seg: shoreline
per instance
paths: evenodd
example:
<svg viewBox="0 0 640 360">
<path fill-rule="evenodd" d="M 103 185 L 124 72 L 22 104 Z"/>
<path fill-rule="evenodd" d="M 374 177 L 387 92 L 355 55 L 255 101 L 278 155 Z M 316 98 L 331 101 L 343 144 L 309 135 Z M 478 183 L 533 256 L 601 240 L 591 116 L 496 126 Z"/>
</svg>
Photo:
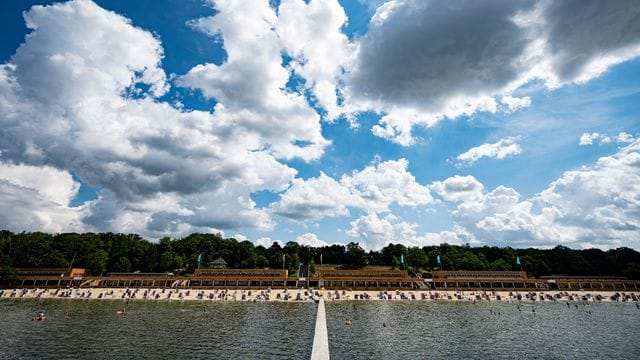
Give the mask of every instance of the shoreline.
<svg viewBox="0 0 640 360">
<path fill-rule="evenodd" d="M 509 302 L 515 301 L 528 302 L 557 302 L 561 301 L 576 302 L 640 302 L 640 291 L 625 292 L 619 291 L 507 291 L 406 290 L 376 291 L 288 289 L 206 289 L 120 288 L 60 288 L 56 289 L 18 288 L 14 289 L 0 289 L 0 299 L 58 299 L 144 301 L 195 301 L 218 302 L 240 301 L 261 302 L 312 302 L 323 298 L 326 302 L 352 300 L 361 301 L 452 301 L 472 303 L 496 301 Z"/>
</svg>

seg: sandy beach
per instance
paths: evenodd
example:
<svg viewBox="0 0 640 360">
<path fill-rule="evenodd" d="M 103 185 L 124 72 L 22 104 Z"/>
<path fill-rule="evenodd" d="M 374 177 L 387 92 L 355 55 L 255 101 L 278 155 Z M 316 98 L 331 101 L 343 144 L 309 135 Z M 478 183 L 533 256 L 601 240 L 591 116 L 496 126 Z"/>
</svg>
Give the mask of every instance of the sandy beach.
<svg viewBox="0 0 640 360">
<path fill-rule="evenodd" d="M 480 301 L 519 301 L 530 302 L 553 301 L 597 302 L 639 302 L 640 292 L 582 291 L 567 292 L 563 291 L 514 292 L 502 291 L 425 291 L 421 290 L 409 291 L 370 291 L 295 289 L 264 289 L 260 290 L 222 289 L 209 289 L 205 290 L 195 289 L 128 288 L 82 288 L 36 289 L 0 289 L 0 299 L 49 299 L 110 300 L 149 301 L 261 301 L 292 302 L 307 302 L 316 300 L 321 297 L 327 301 L 361 300 L 374 301 L 456 301 L 473 303 Z"/>
</svg>

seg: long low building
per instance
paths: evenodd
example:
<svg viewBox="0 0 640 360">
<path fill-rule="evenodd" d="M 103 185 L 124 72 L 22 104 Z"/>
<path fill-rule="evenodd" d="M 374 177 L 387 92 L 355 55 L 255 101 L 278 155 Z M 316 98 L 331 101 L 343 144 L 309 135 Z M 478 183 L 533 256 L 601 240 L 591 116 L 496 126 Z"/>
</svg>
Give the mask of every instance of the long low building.
<svg viewBox="0 0 640 360">
<path fill-rule="evenodd" d="M 640 281 L 616 277 L 548 276 L 536 279 L 527 277 L 526 272 L 520 271 L 443 271 L 432 271 L 432 278 L 425 280 L 431 289 L 438 290 L 454 289 L 459 290 L 527 290 L 531 291 L 540 290 L 553 290 L 570 291 L 583 290 L 592 291 L 596 290 L 609 291 L 640 290 Z"/>
<path fill-rule="evenodd" d="M 12 280 L 13 284 L 22 287 L 60 287 L 79 286 L 85 277 L 86 270 L 82 268 L 17 268 L 15 271 L 15 276 Z"/>
<path fill-rule="evenodd" d="M 90 277 L 84 282 L 82 286 L 93 287 L 157 287 L 166 288 L 175 287 L 176 281 L 180 281 L 180 277 L 175 277 L 173 273 L 141 273 L 143 272 L 131 273 L 116 272 L 112 273 L 108 273 L 106 277 Z"/>
<path fill-rule="evenodd" d="M 366 270 L 321 270 L 317 272 L 317 277 L 310 279 L 312 286 L 323 287 L 327 289 L 346 289 L 346 288 L 362 290 L 395 289 L 411 289 L 418 288 L 421 282 L 409 277 L 408 271 L 404 270 Z"/>
<path fill-rule="evenodd" d="M 432 271 L 432 279 L 429 279 L 430 288 L 435 289 L 469 289 L 473 290 L 480 289 L 511 290 L 538 289 L 545 289 L 538 280 L 527 278 L 526 272 L 521 271 L 447 271 Z"/>
<path fill-rule="evenodd" d="M 640 281 L 636 281 L 618 277 L 594 277 L 572 276 L 546 276 L 539 279 L 545 282 L 547 286 L 550 290 L 562 290 L 564 291 L 585 289 L 586 290 L 613 291 L 611 290 L 640 290 Z"/>
<path fill-rule="evenodd" d="M 84 269 L 80 272 L 71 273 L 69 269 L 19 269 L 11 286 L 28 287 L 86 287 L 99 288 L 122 287 L 140 288 L 145 287 L 168 288 L 286 288 L 308 287 L 333 289 L 374 290 L 417 289 L 425 286 L 421 279 L 411 278 L 406 270 L 321 270 L 317 272 L 317 276 L 309 278 L 290 278 L 287 270 L 269 269 L 235 269 L 209 268 L 196 270 L 193 276 L 175 276 L 170 273 L 109 273 L 105 276 L 84 276 Z"/>
<path fill-rule="evenodd" d="M 197 269 L 192 278 L 188 279 L 190 287 L 199 288 L 209 288 L 213 287 L 232 288 L 281 288 L 287 286 L 287 282 L 292 281 L 292 286 L 296 286 L 295 280 L 289 280 L 288 275 L 288 270 L 262 269 L 225 269 L 213 268 L 211 269 Z"/>
<path fill-rule="evenodd" d="M 175 276 L 171 273 L 109 273 L 105 276 L 94 277 L 85 275 L 86 271 L 80 268 L 50 268 L 26 269 L 20 268 L 10 282 L 6 280 L 2 287 L 45 288 L 80 287 L 93 288 L 125 287 L 140 288 L 226 288 L 230 289 L 249 288 L 293 288 L 308 287 L 331 289 L 374 290 L 493 290 L 520 291 L 554 290 L 565 291 L 640 291 L 640 281 L 608 277 L 550 276 L 536 279 L 527 277 L 524 271 L 433 271 L 430 278 L 412 278 L 406 270 L 363 269 L 359 270 L 344 269 L 332 270 L 321 269 L 311 278 L 290 278 L 287 270 L 267 269 L 197 269 L 193 276 Z"/>
</svg>

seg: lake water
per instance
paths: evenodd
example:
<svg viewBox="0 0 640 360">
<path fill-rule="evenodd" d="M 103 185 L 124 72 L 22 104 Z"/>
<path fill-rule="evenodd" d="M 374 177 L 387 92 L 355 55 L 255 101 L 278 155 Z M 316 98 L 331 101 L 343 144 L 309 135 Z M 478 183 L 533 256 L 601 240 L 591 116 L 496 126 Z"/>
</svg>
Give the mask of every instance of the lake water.
<svg viewBox="0 0 640 360">
<path fill-rule="evenodd" d="M 305 359 L 310 357 L 315 317 L 316 303 L 188 302 L 132 302 L 124 316 L 117 316 L 115 311 L 123 305 L 120 301 L 46 300 L 4 300 L 0 301 L 0 359 L 26 358 L 74 359 L 81 358 L 103 359 L 160 358 L 275 359 Z M 514 358 L 640 358 L 640 311 L 631 303 L 601 303 L 566 307 L 566 303 L 510 303 L 484 302 L 475 304 L 451 302 L 393 301 L 345 301 L 325 303 L 331 358 L 336 359 Z M 31 316 L 43 310 L 48 318 L 44 321 L 31 321 Z M 64 312 L 70 312 L 71 317 L 64 319 Z M 345 320 L 352 320 L 352 325 L 346 325 Z"/>
</svg>

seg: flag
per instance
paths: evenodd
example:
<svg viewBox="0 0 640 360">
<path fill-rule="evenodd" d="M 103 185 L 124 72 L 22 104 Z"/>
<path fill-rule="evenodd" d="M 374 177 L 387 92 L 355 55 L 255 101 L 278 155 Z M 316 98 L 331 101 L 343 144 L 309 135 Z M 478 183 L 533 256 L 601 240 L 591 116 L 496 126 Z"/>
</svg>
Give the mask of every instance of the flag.
<svg viewBox="0 0 640 360">
<path fill-rule="evenodd" d="M 516 263 L 517 265 L 521 265 L 521 261 L 519 256 L 517 257 L 516 258 Z"/>
<path fill-rule="evenodd" d="M 322 252 L 320 255 L 320 260 L 322 266 L 323 261 Z"/>
<path fill-rule="evenodd" d="M 436 260 L 438 264 L 441 264 L 441 260 L 440 255 L 437 255 L 437 256 Z"/>
<path fill-rule="evenodd" d="M 202 258 L 202 254 L 199 254 L 197 258 L 197 262 L 199 266 L 200 265 Z"/>
<path fill-rule="evenodd" d="M 400 263 L 404 264 L 402 263 L 404 263 L 404 258 L 403 254 L 401 254 L 400 259 Z"/>
</svg>

